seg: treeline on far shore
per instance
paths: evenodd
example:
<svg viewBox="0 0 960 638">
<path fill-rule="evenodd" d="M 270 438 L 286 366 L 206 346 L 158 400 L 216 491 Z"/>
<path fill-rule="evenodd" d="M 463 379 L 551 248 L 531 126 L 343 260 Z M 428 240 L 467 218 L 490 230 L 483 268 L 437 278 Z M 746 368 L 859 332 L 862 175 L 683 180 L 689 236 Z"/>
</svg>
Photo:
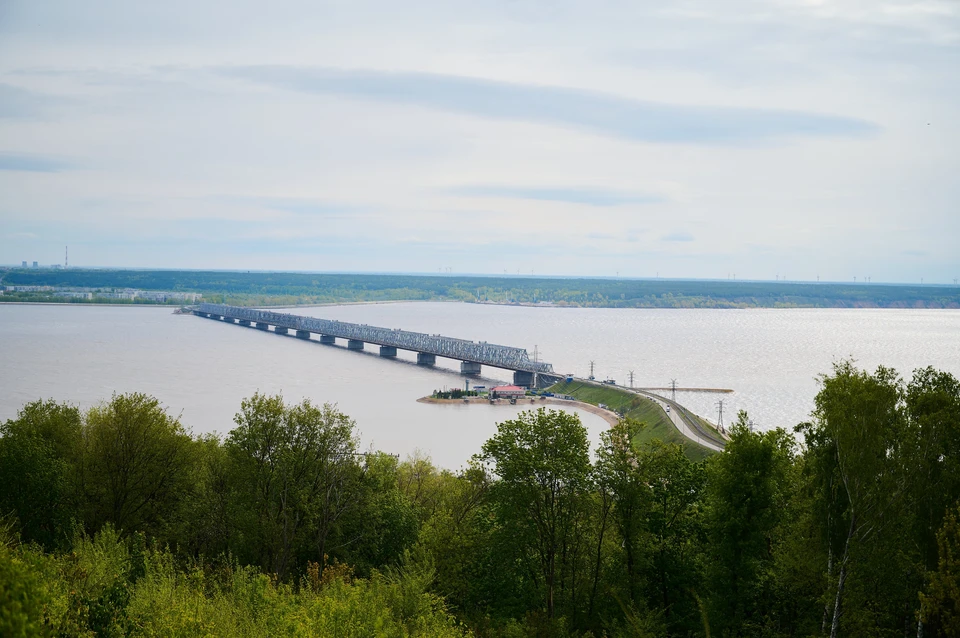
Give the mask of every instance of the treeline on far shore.
<svg viewBox="0 0 960 638">
<path fill-rule="evenodd" d="M 355 422 L 335 408 L 258 394 L 243 401 L 227 436 L 192 435 L 154 398 L 141 394 L 118 395 L 86 411 L 47 399 L 27 404 L 0 428 L 0 636 L 593 636 L 831 636 L 959 636 L 960 618 L 960 384 L 952 375 L 927 367 L 905 380 L 888 368 L 867 372 L 843 361 L 822 378 L 811 421 L 792 428 L 754 433 L 741 412 L 725 452 L 692 462 L 679 446 L 641 437 L 644 424 L 626 418 L 603 434 L 595 455 L 576 415 L 540 409 L 503 422 L 463 469 L 440 469 L 419 454 L 405 459 L 359 449 Z"/>
<path fill-rule="evenodd" d="M 575 307 L 674 308 L 789 308 L 806 307 L 829 308 L 960 308 L 960 286 L 710 280 L 566 278 L 495 276 L 421 275 L 215 271 L 71 269 L 50 270 L 17 268 L 0 271 L 0 285 L 106 288 L 132 288 L 202 293 L 204 301 L 239 305 L 266 306 L 352 302 L 450 300 L 486 303 L 547 304 Z"/>
</svg>

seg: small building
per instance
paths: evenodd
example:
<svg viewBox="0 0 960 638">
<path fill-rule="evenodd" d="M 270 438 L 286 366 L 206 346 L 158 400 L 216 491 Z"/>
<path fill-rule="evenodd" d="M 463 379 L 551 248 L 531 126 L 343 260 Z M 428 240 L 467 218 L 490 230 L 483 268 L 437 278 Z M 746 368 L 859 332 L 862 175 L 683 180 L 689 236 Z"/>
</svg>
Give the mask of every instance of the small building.
<svg viewBox="0 0 960 638">
<path fill-rule="evenodd" d="M 489 393 L 492 398 L 511 398 L 511 399 L 525 396 L 526 390 L 521 387 L 513 385 L 508 385 L 506 386 L 498 386 L 490 389 Z"/>
</svg>

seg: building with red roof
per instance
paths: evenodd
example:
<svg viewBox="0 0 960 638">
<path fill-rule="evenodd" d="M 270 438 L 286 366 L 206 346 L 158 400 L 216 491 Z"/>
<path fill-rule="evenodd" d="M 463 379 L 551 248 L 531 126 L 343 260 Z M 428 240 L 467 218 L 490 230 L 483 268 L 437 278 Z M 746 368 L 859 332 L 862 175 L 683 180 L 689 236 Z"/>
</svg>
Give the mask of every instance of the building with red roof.
<svg viewBox="0 0 960 638">
<path fill-rule="evenodd" d="M 492 398 L 516 398 L 525 396 L 526 392 L 524 388 L 514 385 L 508 385 L 504 386 L 498 386 L 490 389 L 489 393 Z"/>
</svg>

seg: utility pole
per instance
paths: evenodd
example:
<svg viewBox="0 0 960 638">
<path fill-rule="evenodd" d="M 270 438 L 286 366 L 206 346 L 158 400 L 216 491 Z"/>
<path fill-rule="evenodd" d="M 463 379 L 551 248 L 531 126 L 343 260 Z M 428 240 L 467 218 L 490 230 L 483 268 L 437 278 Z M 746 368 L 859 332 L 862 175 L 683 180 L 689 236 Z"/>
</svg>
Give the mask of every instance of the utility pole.
<svg viewBox="0 0 960 638">
<path fill-rule="evenodd" d="M 538 388 L 538 373 L 535 366 L 533 378 L 533 388 L 536 389 Z M 538 347 L 535 343 L 534 352 L 534 363 L 536 364 L 538 361 Z"/>
<path fill-rule="evenodd" d="M 634 371 L 630 370 L 628 373 L 629 381 L 630 388 L 633 388 L 634 384 Z"/>
<path fill-rule="evenodd" d="M 590 371 L 589 380 L 593 380 L 595 379 L 594 372 L 595 363 L 592 359 L 589 364 L 590 366 Z"/>
<path fill-rule="evenodd" d="M 671 379 L 672 400 L 675 401 L 676 397 L 676 391 L 677 383 L 676 379 Z"/>
<path fill-rule="evenodd" d="M 718 410 L 718 426 L 721 432 L 725 432 L 723 424 L 723 399 L 720 399 L 717 404 Z"/>
</svg>

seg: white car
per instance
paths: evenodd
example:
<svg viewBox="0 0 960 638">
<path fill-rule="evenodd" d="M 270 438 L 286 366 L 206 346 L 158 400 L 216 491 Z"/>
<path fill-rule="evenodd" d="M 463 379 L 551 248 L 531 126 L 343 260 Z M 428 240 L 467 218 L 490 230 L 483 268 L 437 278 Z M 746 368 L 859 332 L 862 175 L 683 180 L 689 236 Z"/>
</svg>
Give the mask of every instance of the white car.
<svg viewBox="0 0 960 638">
<path fill-rule="evenodd" d="M 668 414 L 670 411 L 670 407 L 668 404 L 665 409 L 665 410 Z"/>
</svg>

